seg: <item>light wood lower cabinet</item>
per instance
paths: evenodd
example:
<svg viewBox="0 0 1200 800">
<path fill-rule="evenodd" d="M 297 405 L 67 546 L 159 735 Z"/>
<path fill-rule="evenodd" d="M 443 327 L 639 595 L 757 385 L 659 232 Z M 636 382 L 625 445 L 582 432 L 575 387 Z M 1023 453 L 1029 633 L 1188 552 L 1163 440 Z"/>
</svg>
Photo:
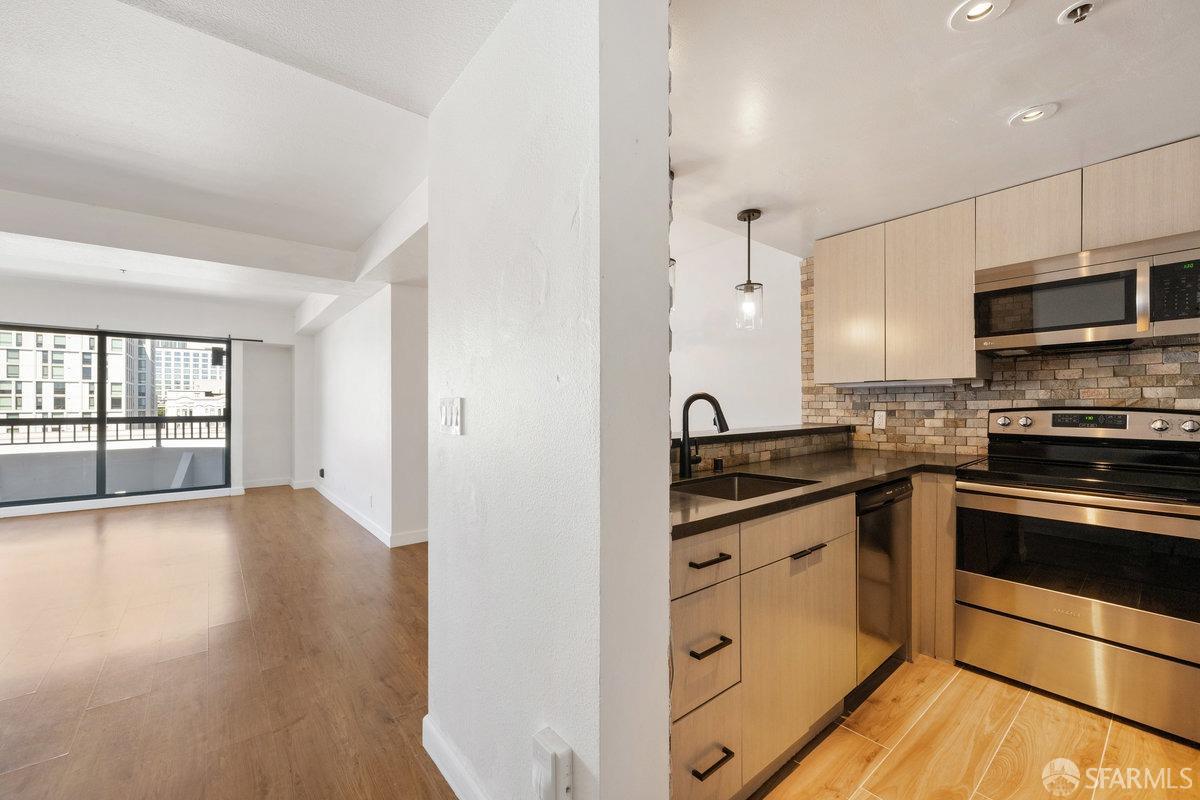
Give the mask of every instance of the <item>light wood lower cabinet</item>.
<svg viewBox="0 0 1200 800">
<path fill-rule="evenodd" d="M 673 601 L 671 607 L 671 700 L 672 720 L 678 719 L 739 681 L 741 665 L 740 646 L 740 579 L 736 577 Z"/>
<path fill-rule="evenodd" d="M 739 525 L 733 525 L 672 541 L 670 568 L 670 597 L 674 599 L 735 576 L 740 572 L 740 558 Z"/>
<path fill-rule="evenodd" d="M 793 746 L 824 713 L 837 704 L 856 684 L 856 619 L 855 578 L 856 536 L 852 531 L 824 544 L 822 548 L 800 558 L 786 557 L 741 576 L 742 633 L 743 777 L 750 780 Z"/>
<path fill-rule="evenodd" d="M 948 474 L 922 473 L 913 477 L 914 490 L 912 512 L 912 626 L 910 637 L 912 651 L 947 661 L 954 661 L 954 592 L 956 535 L 955 476 Z"/>
<path fill-rule="evenodd" d="M 856 529 L 856 501 L 854 493 L 834 499 L 742 523 L 743 544 L 742 549 L 742 571 L 748 572 L 821 542 L 826 542 Z"/>
<path fill-rule="evenodd" d="M 671 800 L 728 800 L 741 790 L 743 783 L 742 758 L 743 736 L 742 686 L 738 684 L 673 724 L 671 731 Z"/>
</svg>

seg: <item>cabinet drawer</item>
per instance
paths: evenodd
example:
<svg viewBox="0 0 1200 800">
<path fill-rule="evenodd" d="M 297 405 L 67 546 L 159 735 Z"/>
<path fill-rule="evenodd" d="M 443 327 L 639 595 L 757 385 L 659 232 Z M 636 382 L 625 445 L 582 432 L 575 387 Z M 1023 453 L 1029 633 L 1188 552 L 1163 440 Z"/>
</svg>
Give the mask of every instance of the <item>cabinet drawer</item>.
<svg viewBox="0 0 1200 800">
<path fill-rule="evenodd" d="M 671 731 L 671 800 L 730 800 L 742 787 L 742 711 L 741 688 L 739 683 L 673 724 Z"/>
<path fill-rule="evenodd" d="M 740 579 L 735 577 L 671 602 L 671 719 L 676 720 L 731 686 L 740 680 L 741 665 L 740 648 Z"/>
<path fill-rule="evenodd" d="M 817 544 L 830 541 L 856 529 L 855 495 L 850 494 L 835 499 L 747 522 L 741 525 L 742 538 L 741 571 L 748 572 Z"/>
<path fill-rule="evenodd" d="M 672 541 L 670 576 L 670 592 L 672 600 L 740 574 L 739 526 L 735 525 Z"/>
</svg>

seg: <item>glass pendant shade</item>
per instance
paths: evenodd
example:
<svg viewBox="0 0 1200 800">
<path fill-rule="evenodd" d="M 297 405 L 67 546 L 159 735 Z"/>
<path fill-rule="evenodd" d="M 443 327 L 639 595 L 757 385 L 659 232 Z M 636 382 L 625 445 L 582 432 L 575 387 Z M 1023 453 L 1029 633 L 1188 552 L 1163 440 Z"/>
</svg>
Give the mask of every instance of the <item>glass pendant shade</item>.
<svg viewBox="0 0 1200 800">
<path fill-rule="evenodd" d="M 763 284 L 754 282 L 751 277 L 751 242 L 750 227 L 752 222 L 760 218 L 763 213 L 758 209 L 745 209 L 737 214 L 738 221 L 746 223 L 746 281 L 735 286 L 735 299 L 736 303 L 735 324 L 737 329 L 748 330 L 760 329 L 763 324 Z"/>
<path fill-rule="evenodd" d="M 735 286 L 735 295 L 736 307 L 735 324 L 738 329 L 758 329 L 762 327 L 763 321 L 763 287 L 761 283 L 746 282 Z"/>
</svg>

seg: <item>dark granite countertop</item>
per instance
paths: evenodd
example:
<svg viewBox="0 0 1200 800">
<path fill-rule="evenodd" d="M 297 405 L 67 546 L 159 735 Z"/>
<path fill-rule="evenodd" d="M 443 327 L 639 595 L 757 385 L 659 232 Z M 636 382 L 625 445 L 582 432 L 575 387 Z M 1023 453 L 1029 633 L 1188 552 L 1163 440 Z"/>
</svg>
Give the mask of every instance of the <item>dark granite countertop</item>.
<svg viewBox="0 0 1200 800">
<path fill-rule="evenodd" d="M 721 433 L 710 430 L 692 434 L 693 444 L 708 444 L 784 438 L 834 433 L 853 432 L 853 425 L 844 425 L 809 423 L 799 423 L 791 425 L 740 428 Z M 672 434 L 671 447 L 681 446 L 681 433 L 676 432 Z"/>
<path fill-rule="evenodd" d="M 673 540 L 732 524 L 784 511 L 850 493 L 922 472 L 939 472 L 952 474 L 958 466 L 979 460 L 983 456 L 920 452 L 879 451 L 862 449 L 844 449 L 779 460 L 743 465 L 725 472 L 803 478 L 819 482 L 777 493 L 742 501 L 726 500 L 670 491 L 670 505 Z M 709 477 L 718 473 L 699 473 L 695 477 Z"/>
</svg>

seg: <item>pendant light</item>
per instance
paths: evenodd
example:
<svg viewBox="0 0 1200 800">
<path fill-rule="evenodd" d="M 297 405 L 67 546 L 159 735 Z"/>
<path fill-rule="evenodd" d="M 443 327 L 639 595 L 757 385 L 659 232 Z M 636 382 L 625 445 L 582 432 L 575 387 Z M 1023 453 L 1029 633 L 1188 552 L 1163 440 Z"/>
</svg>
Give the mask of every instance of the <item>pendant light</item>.
<svg viewBox="0 0 1200 800">
<path fill-rule="evenodd" d="M 735 285 L 736 312 L 735 321 L 737 329 L 761 329 L 763 317 L 763 284 L 751 281 L 751 247 L 750 228 L 752 221 L 759 219 L 763 213 L 758 209 L 747 209 L 737 213 L 737 219 L 746 223 L 747 231 L 746 282 Z"/>
</svg>

